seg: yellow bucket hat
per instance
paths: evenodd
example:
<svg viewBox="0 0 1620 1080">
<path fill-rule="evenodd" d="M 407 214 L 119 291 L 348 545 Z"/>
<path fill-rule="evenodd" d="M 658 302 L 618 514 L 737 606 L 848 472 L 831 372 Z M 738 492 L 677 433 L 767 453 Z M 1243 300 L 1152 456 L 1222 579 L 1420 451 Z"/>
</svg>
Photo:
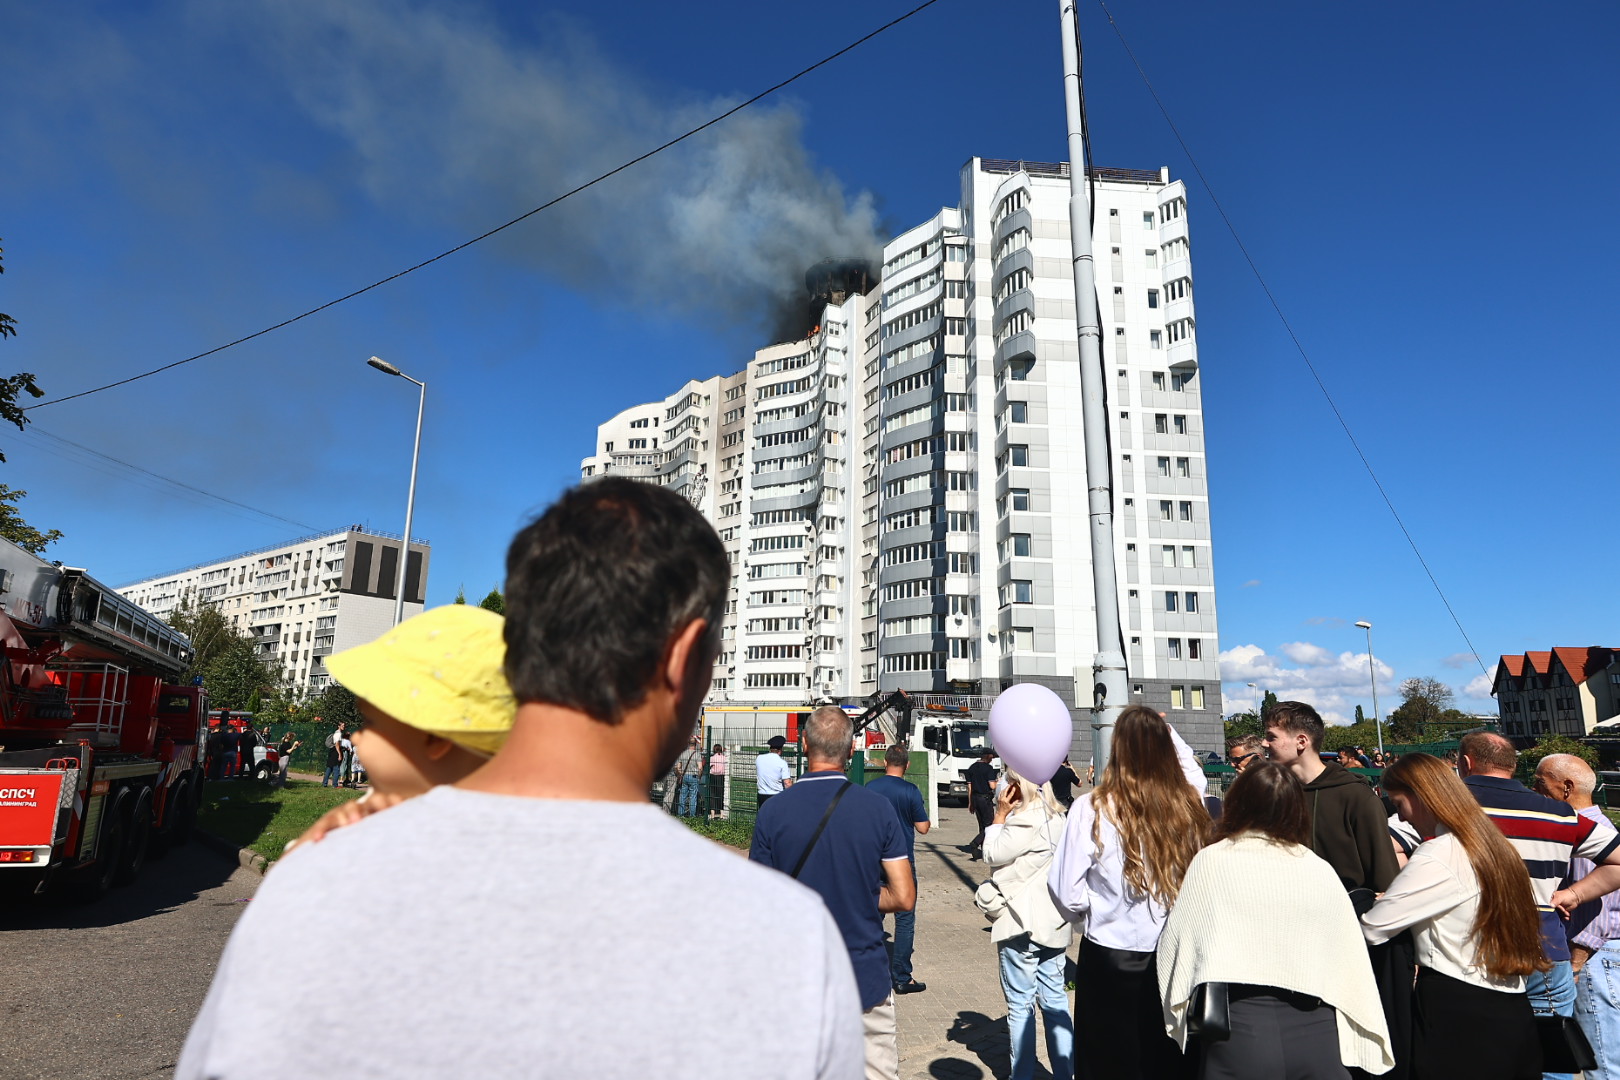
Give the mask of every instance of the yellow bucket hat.
<svg viewBox="0 0 1620 1080">
<path fill-rule="evenodd" d="M 465 605 L 448 605 L 423 612 L 400 623 L 375 641 L 329 656 L 327 667 L 335 679 L 353 693 L 404 724 L 449 739 L 460 746 L 490 755 L 499 749 L 509 733 L 517 705 L 503 672 L 504 652 L 503 617 L 482 608 Z"/>
</svg>

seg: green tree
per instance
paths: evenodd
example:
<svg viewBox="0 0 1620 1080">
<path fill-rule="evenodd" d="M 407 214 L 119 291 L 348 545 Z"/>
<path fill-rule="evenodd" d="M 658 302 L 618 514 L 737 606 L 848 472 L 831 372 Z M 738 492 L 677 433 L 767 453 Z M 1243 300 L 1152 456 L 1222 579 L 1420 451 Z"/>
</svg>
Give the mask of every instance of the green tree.
<svg viewBox="0 0 1620 1080">
<path fill-rule="evenodd" d="M 1263 726 L 1264 719 L 1269 713 L 1272 708 L 1278 704 L 1278 699 L 1275 693 L 1268 690 L 1264 695 L 1260 707 L 1260 717 Z"/>
<path fill-rule="evenodd" d="M 1370 720 L 1363 720 L 1358 723 L 1346 726 L 1326 726 L 1324 733 L 1322 749 L 1329 752 L 1350 747 L 1376 747 L 1378 739 L 1376 728 Z"/>
<path fill-rule="evenodd" d="M 1531 775 L 1541 760 L 1548 755 L 1561 753 L 1576 755 L 1595 769 L 1599 767 L 1599 756 L 1596 749 L 1567 736 L 1559 735 L 1546 735 L 1541 738 L 1534 747 L 1519 752 L 1519 770 L 1522 775 Z"/>
<path fill-rule="evenodd" d="M 464 605 L 467 603 L 464 587 L 458 587 L 458 592 L 453 602 L 456 605 Z"/>
<path fill-rule="evenodd" d="M 1264 730 L 1257 712 L 1251 711 L 1244 713 L 1232 713 L 1225 718 L 1225 739 L 1227 744 L 1249 735 L 1264 735 Z"/>
<path fill-rule="evenodd" d="M 34 374 L 20 373 L 0 380 L 0 418 L 15 425 L 19 430 L 23 430 L 28 421 L 25 411 L 16 401 L 19 395 L 25 393 L 36 398 L 43 396 L 43 391 L 36 383 Z M 9 315 L 0 312 L 0 339 L 16 335 L 16 321 Z M 3 248 L 0 248 L 0 273 L 4 273 L 3 258 Z M 6 460 L 4 454 L 0 452 L 0 463 Z"/>
<path fill-rule="evenodd" d="M 504 615 L 504 596 L 498 588 L 492 588 L 488 595 L 479 603 L 480 607 L 500 615 Z"/>
<path fill-rule="evenodd" d="M 60 539 L 63 533 L 55 529 L 43 532 L 27 524 L 18 511 L 17 504 L 28 495 L 26 491 L 15 489 L 0 483 L 0 537 L 10 541 L 36 555 L 41 554 L 48 545 Z M 0 462 L 5 459 L 0 454 Z"/>
<path fill-rule="evenodd" d="M 1355 708 L 1355 715 L 1354 724 L 1359 725 L 1366 721 L 1362 705 L 1358 704 Z"/>
<path fill-rule="evenodd" d="M 194 653 L 191 664 L 184 676 L 187 682 L 200 675 L 210 696 L 210 707 L 256 711 L 261 693 L 276 682 L 274 675 L 255 652 L 251 641 L 232 625 L 220 609 L 213 605 L 197 602 L 192 593 L 186 593 L 168 617 L 168 622 L 191 640 Z"/>
<path fill-rule="evenodd" d="M 334 724 L 339 721 L 344 721 L 352 732 L 364 722 L 357 706 L 357 699 L 353 692 L 340 685 L 333 683 L 326 687 L 316 700 L 316 711 L 321 722 L 327 724 Z"/>
<path fill-rule="evenodd" d="M 1403 699 L 1401 706 L 1390 714 L 1388 723 L 1392 740 L 1401 743 L 1423 742 L 1441 737 L 1446 721 L 1455 722 L 1455 717 L 1448 716 L 1454 696 L 1451 688 L 1431 677 L 1413 677 L 1402 682 L 1399 689 Z"/>
</svg>

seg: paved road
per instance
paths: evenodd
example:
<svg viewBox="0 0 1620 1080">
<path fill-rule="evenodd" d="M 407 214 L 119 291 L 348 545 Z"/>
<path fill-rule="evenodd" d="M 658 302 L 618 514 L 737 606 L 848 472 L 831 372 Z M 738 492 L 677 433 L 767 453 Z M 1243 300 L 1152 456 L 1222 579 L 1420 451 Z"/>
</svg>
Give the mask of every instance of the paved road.
<svg viewBox="0 0 1620 1080">
<path fill-rule="evenodd" d="M 74 907 L 0 907 L 0 1080 L 51 1080 L 92 1077 L 102 1080 L 144 1080 L 171 1076 L 188 1028 L 201 1003 L 228 934 L 263 877 L 194 842 L 147 866 L 138 880 L 93 904 Z"/>
</svg>

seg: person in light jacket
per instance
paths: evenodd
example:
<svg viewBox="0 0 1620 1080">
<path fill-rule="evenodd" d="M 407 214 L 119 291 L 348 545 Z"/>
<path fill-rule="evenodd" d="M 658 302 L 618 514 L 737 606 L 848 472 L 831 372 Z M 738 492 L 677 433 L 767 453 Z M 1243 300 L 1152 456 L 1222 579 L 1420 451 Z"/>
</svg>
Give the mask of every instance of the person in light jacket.
<svg viewBox="0 0 1620 1080">
<path fill-rule="evenodd" d="M 1011 1080 L 1031 1080 L 1036 1065 L 1034 1011 L 1037 998 L 1043 1015 L 1051 1075 L 1061 1078 L 1073 1075 L 1073 1024 L 1065 988 L 1065 958 L 1073 930 L 1052 899 L 1045 881 L 1065 822 L 1065 810 L 1048 785 L 1036 786 L 1009 767 L 983 842 L 983 857 L 994 869 L 992 879 L 1007 903 L 992 925 L 992 940 L 998 948 L 1001 983 L 1007 1005 L 1011 1060 Z"/>
<path fill-rule="evenodd" d="M 1187 1049 L 1200 1057 L 1199 1080 L 1302 1076 L 1348 1080 L 1347 1065 L 1380 1075 L 1394 1067 L 1382 1005 L 1355 911 L 1333 868 L 1310 850 L 1310 819 L 1302 784 L 1287 769 L 1273 762 L 1255 761 L 1242 771 L 1229 790 L 1211 843 L 1192 859 L 1157 945 L 1157 968 L 1166 1030 L 1180 1045 L 1187 1046 L 1190 1002 L 1199 985 L 1225 984 L 1229 998 L 1230 1036 L 1205 1040 Z M 1308 936 L 1279 944 L 1277 927 L 1308 927 Z"/>
</svg>

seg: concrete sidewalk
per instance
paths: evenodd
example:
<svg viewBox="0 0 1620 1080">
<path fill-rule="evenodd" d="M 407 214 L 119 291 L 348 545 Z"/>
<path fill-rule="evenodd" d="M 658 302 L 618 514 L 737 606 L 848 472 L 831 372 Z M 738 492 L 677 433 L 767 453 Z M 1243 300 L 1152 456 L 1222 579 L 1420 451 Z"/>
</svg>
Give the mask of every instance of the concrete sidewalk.
<svg viewBox="0 0 1620 1080">
<path fill-rule="evenodd" d="M 990 941 L 989 923 L 973 904 L 973 891 L 991 874 L 989 868 L 956 848 L 972 839 L 978 828 L 969 810 L 941 808 L 941 819 L 927 835 L 917 837 L 916 853 L 919 888 L 914 966 L 915 978 L 929 987 L 924 993 L 896 997 L 902 1080 L 981 1080 L 986 1077 L 1007 1078 L 1010 1073 L 1005 1001 L 1000 987 L 996 949 Z M 1044 1030 L 1039 1030 L 1036 1077 L 1049 1076 L 1044 1046 Z"/>
</svg>

